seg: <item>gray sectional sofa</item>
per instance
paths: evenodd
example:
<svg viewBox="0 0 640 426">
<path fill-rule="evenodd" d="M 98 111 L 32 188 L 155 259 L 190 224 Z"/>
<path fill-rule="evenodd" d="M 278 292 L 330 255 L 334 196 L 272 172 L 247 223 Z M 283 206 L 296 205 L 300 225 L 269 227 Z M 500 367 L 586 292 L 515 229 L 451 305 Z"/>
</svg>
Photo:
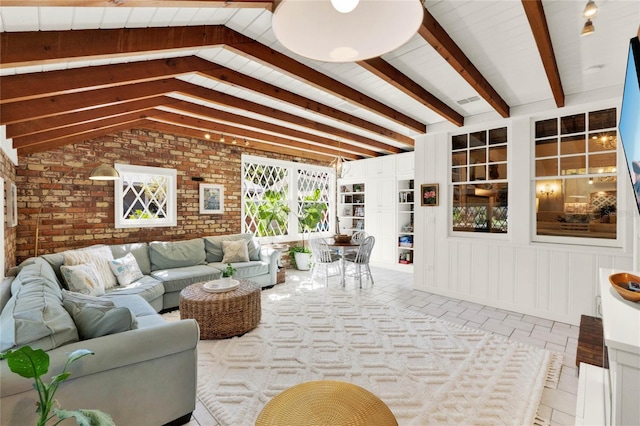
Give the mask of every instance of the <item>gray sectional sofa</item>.
<svg viewBox="0 0 640 426">
<path fill-rule="evenodd" d="M 223 241 L 245 241 L 249 260 L 231 263 L 236 270 L 234 278 L 246 278 L 264 287 L 276 284 L 279 258 L 278 251 L 259 245 L 250 233 L 199 238 L 182 241 L 123 244 L 108 246 L 115 260 L 132 254 L 143 276 L 125 286 L 117 285 L 107 290 L 98 303 L 109 304 L 108 309 L 75 300 L 83 296 L 66 290 L 62 270 L 66 252 L 45 255 L 24 261 L 19 267 L 15 277 L 4 280 L 0 286 L 0 351 L 25 345 L 46 350 L 51 358 L 49 376 L 61 372 L 69 352 L 81 348 L 93 350 L 95 355 L 84 358 L 71 366 L 72 378 L 61 385 L 56 396 L 64 409 L 86 408 L 99 409 L 112 415 L 116 424 L 162 425 L 167 423 L 178 424 L 188 421 L 195 406 L 198 326 L 194 319 L 167 323 L 158 313 L 162 311 L 178 308 L 180 291 L 190 284 L 220 278 L 225 267 Z M 0 425 L 34 424 L 37 395 L 30 380 L 24 379 L 10 372 L 5 360 L 0 360 Z M 101 309 L 118 311 L 117 320 L 109 322 L 110 332 L 96 331 L 95 315 L 104 315 Z"/>
</svg>

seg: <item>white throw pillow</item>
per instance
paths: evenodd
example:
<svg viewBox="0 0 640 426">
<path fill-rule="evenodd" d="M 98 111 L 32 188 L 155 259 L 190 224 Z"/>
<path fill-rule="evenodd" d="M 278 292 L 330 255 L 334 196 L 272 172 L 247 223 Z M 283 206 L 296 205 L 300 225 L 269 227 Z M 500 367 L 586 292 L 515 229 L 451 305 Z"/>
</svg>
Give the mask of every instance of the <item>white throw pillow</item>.
<svg viewBox="0 0 640 426">
<path fill-rule="evenodd" d="M 117 280 L 111 269 L 109 262 L 114 259 L 111 250 L 106 246 L 88 249 L 76 250 L 72 250 L 64 252 L 64 265 L 71 266 L 87 263 L 91 263 L 95 265 L 99 276 L 104 284 L 104 289 L 109 289 L 117 285 Z"/>
<path fill-rule="evenodd" d="M 242 240 L 235 241 L 222 241 L 222 246 L 223 256 L 222 263 L 248 262 L 249 260 L 248 250 L 246 241 Z"/>
<path fill-rule="evenodd" d="M 101 296 L 105 294 L 104 282 L 100 278 L 96 266 L 90 263 L 75 265 L 62 265 L 60 269 L 63 277 L 70 291 L 92 296 Z"/>
<path fill-rule="evenodd" d="M 129 253 L 123 257 L 116 259 L 110 260 L 110 266 L 113 273 L 116 277 L 118 282 L 121 286 L 126 286 L 143 277 L 143 275 L 137 263 L 136 259 L 132 253 Z"/>
</svg>

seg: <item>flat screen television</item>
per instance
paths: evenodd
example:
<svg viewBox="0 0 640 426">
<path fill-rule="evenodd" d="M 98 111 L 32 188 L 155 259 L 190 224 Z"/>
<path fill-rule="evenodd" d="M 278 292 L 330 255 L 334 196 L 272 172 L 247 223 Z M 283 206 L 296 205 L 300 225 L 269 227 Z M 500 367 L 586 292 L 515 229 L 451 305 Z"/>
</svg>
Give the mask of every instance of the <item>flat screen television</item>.
<svg viewBox="0 0 640 426">
<path fill-rule="evenodd" d="M 627 166 L 631 180 L 637 207 L 640 215 L 640 41 L 637 37 L 633 37 L 630 42 L 628 60 L 622 102 L 619 126 L 620 135 L 622 142 L 627 162 Z"/>
</svg>

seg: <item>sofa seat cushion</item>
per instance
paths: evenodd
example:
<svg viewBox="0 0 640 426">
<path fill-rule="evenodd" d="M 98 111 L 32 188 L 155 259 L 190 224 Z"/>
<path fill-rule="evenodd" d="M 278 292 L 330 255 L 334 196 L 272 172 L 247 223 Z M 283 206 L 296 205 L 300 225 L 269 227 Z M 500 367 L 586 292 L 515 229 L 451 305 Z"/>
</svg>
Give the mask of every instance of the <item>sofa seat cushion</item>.
<svg viewBox="0 0 640 426">
<path fill-rule="evenodd" d="M 269 274 L 269 263 L 260 261 L 250 261 L 248 262 L 244 262 L 232 263 L 232 267 L 236 268 L 236 272 L 232 275 L 234 279 L 246 279 L 262 275 Z M 222 272 L 226 267 L 226 263 L 217 262 L 215 263 L 211 263 L 207 266 L 218 269 Z"/>
<path fill-rule="evenodd" d="M 222 245 L 222 241 L 236 241 L 241 240 L 246 241 L 249 260 L 260 260 L 260 245 L 251 233 L 246 233 L 244 234 L 221 235 L 217 236 L 208 236 L 203 238 L 206 252 L 206 262 L 208 263 L 221 262 L 224 256 Z"/>
<path fill-rule="evenodd" d="M 190 240 L 173 242 L 161 242 L 157 241 L 149 243 L 149 252 L 152 271 L 162 270 L 174 268 L 178 268 L 205 264 L 205 245 L 202 237 Z"/>
<path fill-rule="evenodd" d="M 137 295 L 149 302 L 162 297 L 165 291 L 165 289 L 162 282 L 150 276 L 144 276 L 140 279 L 127 286 L 119 286 L 108 290 L 105 296 L 112 297 L 115 295 Z"/>
<path fill-rule="evenodd" d="M 79 337 L 76 327 L 69 313 L 64 309 L 62 299 L 62 292 L 57 282 L 53 282 L 45 277 L 54 275 L 50 265 L 42 259 L 36 259 L 23 267 L 11 284 L 12 295 L 0 315 L 0 351 L 5 351 L 14 347 L 29 345 L 34 349 L 42 349 L 46 351 L 69 343 L 78 341 Z"/>
<path fill-rule="evenodd" d="M 116 307 L 126 308 L 130 310 L 133 315 L 137 318 L 153 315 L 157 315 L 156 311 L 145 299 L 140 296 L 132 294 L 130 295 L 122 295 L 115 293 L 106 296 L 104 297 L 113 302 Z"/>
<path fill-rule="evenodd" d="M 151 276 L 163 283 L 166 293 L 173 292 L 178 292 L 190 285 L 198 282 L 214 280 L 221 277 L 221 273 L 218 269 L 203 265 L 198 265 L 194 266 L 169 269 L 153 271 Z"/>
</svg>

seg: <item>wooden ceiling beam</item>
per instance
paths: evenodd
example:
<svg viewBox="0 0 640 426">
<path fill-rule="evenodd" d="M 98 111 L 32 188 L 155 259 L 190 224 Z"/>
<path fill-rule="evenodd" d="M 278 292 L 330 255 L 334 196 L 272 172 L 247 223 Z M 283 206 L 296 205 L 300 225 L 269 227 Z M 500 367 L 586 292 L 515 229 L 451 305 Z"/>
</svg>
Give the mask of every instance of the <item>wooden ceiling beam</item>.
<svg viewBox="0 0 640 426">
<path fill-rule="evenodd" d="M 158 96 L 154 97 L 97 108 L 53 116 L 6 125 L 6 132 L 7 138 L 14 138 L 65 127 L 99 120 L 112 117 L 141 111 L 163 105 L 168 106 L 179 100 L 166 96 Z"/>
<path fill-rule="evenodd" d="M 7 124 L 47 117 L 122 103 L 128 101 L 138 100 L 153 97 L 174 91 L 176 80 L 171 78 L 149 82 L 131 84 L 94 90 L 90 92 L 83 92 L 59 95 L 10 103 L 3 106 L 0 118 L 0 124 Z"/>
<path fill-rule="evenodd" d="M 288 91 L 233 70 L 226 68 L 201 71 L 197 73 L 232 86 L 252 91 L 275 100 L 294 105 L 307 111 L 311 111 L 315 113 L 376 134 L 389 131 L 381 126 L 380 126 L 339 110 Z M 414 140 L 403 135 L 395 134 L 396 138 L 401 137 L 408 145 L 412 145 Z"/>
<path fill-rule="evenodd" d="M 214 109 L 204 106 L 183 101 L 179 101 L 166 108 L 162 107 L 157 109 L 176 111 L 181 114 L 188 115 L 192 117 L 200 117 L 214 122 L 223 123 L 228 123 L 257 129 L 295 139 L 303 142 L 307 141 L 325 145 L 342 150 L 363 156 L 372 157 L 378 156 L 379 152 L 347 143 L 338 141 L 314 134 L 275 124 L 224 111 Z"/>
<path fill-rule="evenodd" d="M 277 120 L 316 130 L 323 133 L 331 134 L 343 140 L 351 140 L 353 133 L 320 123 L 266 106 L 229 95 L 220 92 L 212 91 L 206 88 L 182 81 L 176 81 L 176 91 L 182 94 L 204 101 L 244 111 L 250 112 Z M 401 139 L 395 139 L 399 142 L 410 147 L 414 145 L 414 139 L 403 136 Z M 388 145 L 386 151 L 392 153 L 399 153 L 404 152 L 402 149 Z"/>
<path fill-rule="evenodd" d="M 565 96 L 552 43 L 546 18 L 542 2 L 541 0 L 523 0 L 521 1 L 531 28 L 547 77 L 555 101 L 558 108 L 565 106 Z"/>
<path fill-rule="evenodd" d="M 147 120 L 138 120 L 131 122 L 118 124 L 110 127 L 101 128 L 101 129 L 84 133 L 66 138 L 43 142 L 44 143 L 29 145 L 29 146 L 18 149 L 18 155 L 21 156 L 54 149 L 63 146 L 91 140 L 108 134 L 128 130 L 144 124 Z"/>
<path fill-rule="evenodd" d="M 309 150 L 320 153 L 333 156 L 341 156 L 351 159 L 358 159 L 362 158 L 361 156 L 344 152 L 324 146 L 301 142 L 266 133 L 222 123 L 217 123 L 206 120 L 196 118 L 168 112 L 164 112 L 148 118 L 149 120 L 182 126 L 200 130 L 202 132 L 212 131 L 219 132 L 227 136 L 234 136 L 239 138 L 248 139 L 301 149 Z M 242 145 L 242 141 L 237 144 Z"/>
<path fill-rule="evenodd" d="M 485 78 L 431 14 L 425 9 L 422 23 L 418 30 L 418 34 L 438 52 L 472 87 L 483 98 L 503 117 L 506 118 L 510 116 L 510 108 L 498 93 Z"/>
<path fill-rule="evenodd" d="M 350 103 L 355 104 L 364 109 L 372 112 L 396 123 L 420 133 L 426 133 L 426 125 L 358 91 L 283 54 L 254 41 L 255 42 L 227 43 L 224 47 L 246 58 L 257 61 L 270 67 L 277 69 L 295 79 L 327 92 Z M 394 136 L 384 135 L 390 137 Z"/>
<path fill-rule="evenodd" d="M 412 98 L 440 115 L 457 126 L 464 126 L 464 117 L 451 108 L 442 101 L 402 73 L 380 57 L 357 62 L 357 63 L 367 70 Z"/>
<path fill-rule="evenodd" d="M 287 146 L 264 143 L 252 140 L 248 148 L 254 149 L 267 152 L 273 152 L 277 149 L 278 154 L 284 154 L 294 156 L 292 157 L 306 158 L 328 163 L 333 160 L 335 156 L 320 154 L 308 150 L 289 147 Z M 148 121 L 140 127 L 148 130 L 167 133 L 200 139 L 202 134 L 201 130 L 184 127 L 177 125 L 151 121 Z M 229 141 L 224 143 L 241 150 L 245 148 L 242 144 L 234 145 Z M 211 136 L 219 138 L 221 134 L 219 133 Z"/>
<path fill-rule="evenodd" d="M 60 128 L 53 130 L 38 133 L 13 139 L 13 148 L 18 149 L 53 141 L 67 138 L 95 131 L 100 129 L 109 128 L 116 125 L 135 122 L 153 115 L 161 114 L 157 109 L 149 109 L 138 112 L 131 113 L 71 126 Z"/>
<path fill-rule="evenodd" d="M 118 85 L 153 81 L 188 74 L 197 71 L 212 71 L 222 66 L 195 56 L 183 57 L 98 66 L 92 66 L 40 73 L 20 74 L 0 77 L 0 104 L 37 98 L 78 92 L 118 86 Z"/>
<path fill-rule="evenodd" d="M 95 59 L 137 55 L 150 53 L 199 47 L 214 47 L 226 44 L 246 42 L 250 39 L 223 26 L 200 26 L 132 28 L 62 31 L 8 32 L 0 32 L 0 68 L 52 63 L 63 60 L 70 61 L 90 58 Z"/>
</svg>

